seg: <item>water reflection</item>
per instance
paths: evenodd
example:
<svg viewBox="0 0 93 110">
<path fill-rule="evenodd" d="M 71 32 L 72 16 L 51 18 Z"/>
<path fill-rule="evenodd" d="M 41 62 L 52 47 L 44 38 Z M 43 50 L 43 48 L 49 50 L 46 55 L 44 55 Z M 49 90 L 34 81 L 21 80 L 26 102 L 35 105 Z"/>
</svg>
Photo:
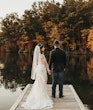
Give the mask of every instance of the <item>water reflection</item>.
<svg viewBox="0 0 93 110">
<path fill-rule="evenodd" d="M 84 104 L 86 104 L 89 110 L 93 110 L 93 56 L 88 56 L 84 55 L 80 56 L 76 55 L 77 56 L 70 56 L 66 57 L 68 58 L 68 61 L 65 74 L 65 83 L 71 83 L 75 88 L 80 97 Z"/>
<path fill-rule="evenodd" d="M 87 65 L 87 69 L 88 77 L 91 83 L 93 84 L 93 57 L 92 55 L 89 59 L 88 57 Z"/>
<path fill-rule="evenodd" d="M 16 91 L 16 88 L 19 86 L 25 85 L 30 82 L 31 82 L 31 80 L 29 76 L 30 76 L 31 67 L 32 59 L 31 55 L 25 54 L 27 55 L 19 54 L 20 55 L 16 54 L 11 54 L 7 53 L 9 54 L 5 54 L 2 56 L 0 56 L 0 85 L 2 85 L 7 89 L 11 89 L 12 91 Z M 2 67 L 3 64 L 3 69 Z"/>
<path fill-rule="evenodd" d="M 64 81 L 64 83 L 69 84 L 73 84 L 76 90 L 85 105 L 86 104 L 88 106 L 89 110 L 93 110 L 93 77 L 93 56 L 79 55 L 72 56 L 70 55 L 68 56 L 67 57 L 67 62 L 65 74 Z M 8 54 L 1 53 L 0 56 L 0 89 L 3 86 L 6 90 L 10 90 L 12 92 L 16 92 L 18 87 L 22 87 L 20 88 L 23 89 L 25 85 L 29 83 L 33 83 L 33 82 L 30 78 L 31 69 L 32 61 L 32 55 L 26 54 L 13 54 L 6 53 Z M 51 77 L 49 77 L 48 83 L 51 83 Z M 5 103 L 4 104 L 5 106 Z"/>
<path fill-rule="evenodd" d="M 87 59 L 85 55 L 81 56 L 78 55 L 74 56 L 68 56 L 67 59 L 67 65 L 65 75 L 65 82 L 66 80 L 68 84 L 69 83 L 75 84 L 79 83 L 83 81 L 87 81 L 88 80 L 87 67 Z"/>
</svg>

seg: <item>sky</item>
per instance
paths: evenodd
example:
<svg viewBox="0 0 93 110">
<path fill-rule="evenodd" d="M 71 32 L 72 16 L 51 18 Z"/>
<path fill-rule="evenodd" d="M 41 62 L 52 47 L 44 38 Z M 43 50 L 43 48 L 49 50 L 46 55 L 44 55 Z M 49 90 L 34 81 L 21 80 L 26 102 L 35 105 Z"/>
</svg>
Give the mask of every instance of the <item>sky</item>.
<svg viewBox="0 0 93 110">
<path fill-rule="evenodd" d="M 41 1 L 45 1 L 47 0 L 0 0 L 0 18 L 3 18 L 7 15 L 5 14 L 10 14 L 14 12 L 18 13 L 19 17 L 21 17 L 26 9 L 31 9 L 31 7 L 34 1 L 35 2 Z M 63 0 L 56 0 L 54 1 L 58 2 L 62 4 Z M 52 1 L 50 0 L 49 0 L 48 1 Z"/>
</svg>

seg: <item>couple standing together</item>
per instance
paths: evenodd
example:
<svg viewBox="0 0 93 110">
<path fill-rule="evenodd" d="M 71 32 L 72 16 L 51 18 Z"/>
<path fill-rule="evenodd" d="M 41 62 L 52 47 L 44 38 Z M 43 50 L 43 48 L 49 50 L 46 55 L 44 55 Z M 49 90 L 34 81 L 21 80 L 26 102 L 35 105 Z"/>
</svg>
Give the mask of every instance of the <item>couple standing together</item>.
<svg viewBox="0 0 93 110">
<path fill-rule="evenodd" d="M 47 86 L 47 71 L 50 76 L 52 73 L 52 97 L 55 98 L 56 96 L 56 85 L 59 84 L 59 98 L 63 97 L 63 81 L 64 71 L 66 63 L 66 55 L 64 51 L 60 49 L 60 42 L 57 40 L 55 40 L 54 43 L 54 49 L 51 51 L 49 61 L 49 66 L 46 59 L 44 55 L 44 51 L 45 49 L 43 45 L 36 45 L 35 49 L 34 50 L 33 60 L 31 76 L 32 79 L 35 80 L 30 92 L 28 96 L 27 97 L 26 101 L 23 104 L 22 102 L 22 107 L 23 107 L 30 110 L 31 109 L 37 109 L 52 108 L 53 106 L 53 101 L 49 95 L 48 93 Z"/>
</svg>

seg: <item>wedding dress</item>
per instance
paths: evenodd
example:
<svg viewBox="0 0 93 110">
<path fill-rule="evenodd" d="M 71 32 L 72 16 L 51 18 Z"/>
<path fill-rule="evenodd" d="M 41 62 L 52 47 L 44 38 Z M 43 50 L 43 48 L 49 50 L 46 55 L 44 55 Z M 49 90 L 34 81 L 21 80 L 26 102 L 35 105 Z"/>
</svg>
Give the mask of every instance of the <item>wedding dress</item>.
<svg viewBox="0 0 93 110">
<path fill-rule="evenodd" d="M 37 109 L 52 108 L 53 106 L 53 102 L 48 93 L 47 86 L 47 70 L 49 69 L 47 65 L 47 68 L 44 64 L 45 61 L 47 64 L 45 56 L 43 54 L 39 53 L 38 57 L 38 61 L 37 61 L 38 63 L 35 68 L 34 70 L 35 76 L 35 80 L 34 84 L 33 84 L 30 92 L 28 96 L 27 97 L 26 101 L 22 104 L 22 108 L 23 107 L 26 109 L 32 110 L 33 109 Z"/>
</svg>

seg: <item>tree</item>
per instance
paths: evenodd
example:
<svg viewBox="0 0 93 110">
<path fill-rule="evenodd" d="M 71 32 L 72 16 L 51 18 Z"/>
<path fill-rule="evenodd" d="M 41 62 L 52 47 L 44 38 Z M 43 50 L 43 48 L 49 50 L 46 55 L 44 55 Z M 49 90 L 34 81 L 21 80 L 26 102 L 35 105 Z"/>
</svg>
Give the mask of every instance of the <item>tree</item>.
<svg viewBox="0 0 93 110">
<path fill-rule="evenodd" d="M 23 32 L 21 23 L 19 18 L 17 14 L 18 13 L 13 13 L 9 15 L 8 15 L 1 21 L 1 25 L 2 35 L 3 37 L 8 38 L 12 40 L 12 39 L 15 40 L 19 38 L 21 36 L 23 36 L 21 35 L 25 32 Z"/>
<path fill-rule="evenodd" d="M 26 10 L 23 16 L 22 21 L 23 28 L 24 30 L 26 35 L 30 37 L 30 39 L 35 39 L 36 38 L 35 33 L 37 32 L 41 34 L 43 34 L 43 32 L 41 24 L 39 21 L 38 16 L 37 18 L 34 14 L 36 13 L 33 13 L 33 10 Z"/>
<path fill-rule="evenodd" d="M 90 26 L 90 14 L 92 11 L 90 7 L 91 7 L 89 3 L 89 2 L 81 0 L 76 0 L 78 1 L 72 0 L 65 0 L 64 2 L 64 6 L 63 7 L 65 11 L 64 13 L 65 13 L 64 19 L 67 23 L 67 28 L 69 28 L 70 32 L 69 30 L 69 34 L 72 38 L 72 36 L 75 37 L 76 40 L 80 40 L 80 39 L 81 34 L 80 31 L 85 28 L 89 28 Z"/>
<path fill-rule="evenodd" d="M 80 45 L 82 44 L 86 45 L 86 43 L 88 35 L 88 29 L 93 26 L 93 0 L 85 1 L 87 0 L 64 0 L 64 3 L 61 5 L 60 3 L 56 3 L 54 0 L 50 2 L 49 1 L 43 2 L 42 1 L 37 3 L 35 1 L 33 4 L 31 9 L 29 10 L 25 10 L 25 11 L 21 19 L 20 20 L 16 14 L 14 14 L 10 15 L 3 20 L 2 25 L 2 33 L 4 36 L 5 37 L 13 38 L 14 39 L 21 36 L 27 36 L 31 39 L 29 40 L 33 40 L 37 39 L 37 34 L 38 32 L 38 36 L 42 37 L 46 43 L 46 44 L 51 45 L 54 39 L 60 39 L 62 43 L 66 44 L 69 49 L 69 44 L 72 45 L 73 45 L 73 41 L 76 46 L 76 48 L 78 44 L 80 49 L 81 48 L 86 47 Z M 12 18 L 12 22 L 11 20 Z"/>
<path fill-rule="evenodd" d="M 93 51 L 93 26 L 89 31 L 89 33 L 87 41 L 87 47 L 92 53 Z"/>
</svg>

